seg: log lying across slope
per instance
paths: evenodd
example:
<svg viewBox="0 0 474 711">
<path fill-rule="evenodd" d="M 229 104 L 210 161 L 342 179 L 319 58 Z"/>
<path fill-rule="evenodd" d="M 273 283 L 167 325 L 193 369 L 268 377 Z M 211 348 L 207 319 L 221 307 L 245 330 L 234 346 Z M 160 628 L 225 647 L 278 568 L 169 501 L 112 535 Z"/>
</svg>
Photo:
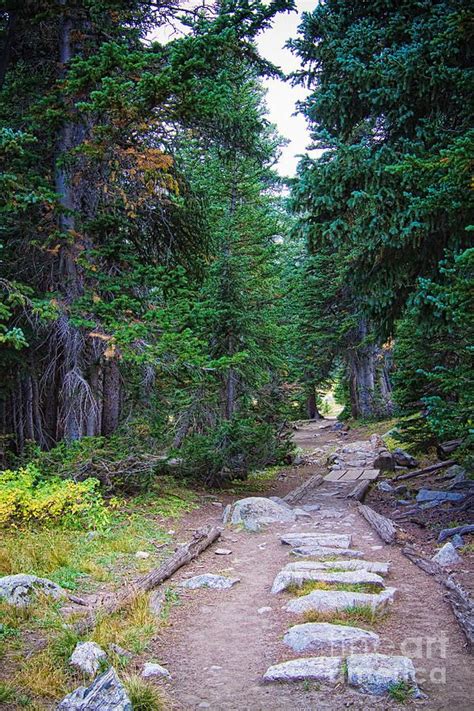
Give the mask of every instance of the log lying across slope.
<svg viewBox="0 0 474 711">
<path fill-rule="evenodd" d="M 357 508 L 359 512 L 368 522 L 374 529 L 385 543 L 390 544 L 394 542 L 396 537 L 396 530 L 392 521 L 378 513 L 369 506 L 358 504 Z"/>
<path fill-rule="evenodd" d="M 138 594 L 150 591 L 167 579 L 180 568 L 194 559 L 218 539 L 221 534 L 221 528 L 211 526 L 207 526 L 195 531 L 191 541 L 177 548 L 174 554 L 160 565 L 131 583 L 125 585 L 116 593 L 100 599 L 89 615 L 79 621 L 75 627 L 79 633 L 84 633 L 93 627 L 98 616 L 104 614 L 111 614 L 120 610 L 129 605 Z"/>
<path fill-rule="evenodd" d="M 444 468 L 449 467 L 455 464 L 455 460 L 448 460 L 444 462 L 439 462 L 435 464 L 425 467 L 424 468 L 399 475 L 393 478 L 393 481 L 400 481 L 409 479 L 428 474 L 433 472 Z"/>
<path fill-rule="evenodd" d="M 354 488 L 348 493 L 346 498 L 356 500 L 362 502 L 372 482 L 371 480 L 362 480 L 356 484 Z"/>
<path fill-rule="evenodd" d="M 447 598 L 452 608 L 454 614 L 467 639 L 470 652 L 474 647 L 474 601 L 466 590 L 451 576 L 446 574 L 442 568 L 434 561 L 427 559 L 420 555 L 410 546 L 407 546 L 401 550 L 403 554 L 419 567 L 427 573 L 434 576 L 436 580 L 446 588 L 447 592 Z"/>
<path fill-rule="evenodd" d="M 295 504 L 303 498 L 305 494 L 309 493 L 312 489 L 318 487 L 323 481 L 323 477 L 319 474 L 315 474 L 309 478 L 298 487 L 290 492 L 284 497 L 284 501 L 290 504 Z"/>
</svg>

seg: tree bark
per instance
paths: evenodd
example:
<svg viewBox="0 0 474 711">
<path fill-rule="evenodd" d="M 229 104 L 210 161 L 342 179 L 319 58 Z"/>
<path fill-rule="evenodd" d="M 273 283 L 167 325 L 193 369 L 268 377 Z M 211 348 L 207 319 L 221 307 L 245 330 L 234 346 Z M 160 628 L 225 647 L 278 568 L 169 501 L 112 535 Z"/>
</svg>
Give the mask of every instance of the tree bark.
<svg viewBox="0 0 474 711">
<path fill-rule="evenodd" d="M 389 519 L 379 514 L 370 507 L 362 504 L 358 504 L 357 508 L 359 512 L 368 522 L 374 529 L 383 541 L 388 544 L 392 544 L 395 540 L 396 536 L 396 530 L 393 522 Z"/>
<path fill-rule="evenodd" d="M 119 421 L 121 393 L 121 382 L 118 364 L 115 358 L 105 362 L 103 369 L 104 374 L 103 378 L 102 409 L 102 435 L 106 436 L 112 434 L 117 428 Z"/>
<path fill-rule="evenodd" d="M 374 416 L 375 374 L 375 346 L 371 343 L 367 342 L 369 331 L 366 319 L 361 317 L 354 336 L 356 344 L 353 348 L 349 349 L 349 382 L 351 405 L 351 413 L 354 418 L 364 418 Z"/>
<path fill-rule="evenodd" d="M 323 478 L 320 474 L 315 474 L 309 478 L 298 487 L 292 491 L 289 492 L 283 499 L 289 504 L 293 504 L 300 500 L 306 494 L 313 489 L 319 486 L 323 482 Z"/>
</svg>

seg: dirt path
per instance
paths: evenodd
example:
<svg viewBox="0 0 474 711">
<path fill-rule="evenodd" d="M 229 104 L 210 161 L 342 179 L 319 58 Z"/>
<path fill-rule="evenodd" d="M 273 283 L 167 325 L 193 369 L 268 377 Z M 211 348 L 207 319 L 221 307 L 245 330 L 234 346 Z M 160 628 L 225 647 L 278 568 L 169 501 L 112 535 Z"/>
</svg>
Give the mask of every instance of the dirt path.
<svg viewBox="0 0 474 711">
<path fill-rule="evenodd" d="M 182 572 L 182 578 L 205 572 L 227 574 L 242 580 L 230 590 L 190 590 L 180 594 L 182 603 L 173 609 L 169 626 L 165 628 L 153 651 L 153 656 L 170 670 L 173 680 L 166 686 L 174 708 L 181 710 L 206 708 L 214 710 L 265 711 L 269 709 L 393 709 L 401 706 L 390 699 L 362 695 L 342 685 L 333 689 L 306 682 L 287 684 L 262 684 L 262 676 L 268 667 L 278 662 L 311 654 L 295 654 L 282 644 L 283 633 L 301 620 L 282 609 L 291 595 L 284 593 L 274 596 L 270 590 L 275 575 L 290 561 L 289 548 L 280 543 L 278 534 L 283 531 L 316 531 L 320 533 L 352 533 L 354 548 L 363 551 L 365 560 L 389 561 L 392 565 L 386 584 L 397 588 L 398 595 L 387 618 L 375 627 L 382 640 L 378 652 L 386 654 L 403 654 L 412 658 L 417 671 L 418 682 L 428 699 L 409 702 L 412 707 L 437 710 L 464 711 L 471 707 L 472 659 L 465 650 L 465 641 L 439 586 L 430 578 L 404 558 L 398 548 L 384 545 L 368 525 L 342 496 L 346 488 L 327 481 L 302 503 L 322 505 L 311 521 L 268 526 L 262 533 L 250 533 L 227 528 L 218 546 L 232 549 L 232 555 L 218 556 L 210 548 L 193 567 Z M 339 444 L 334 434 L 315 425 L 298 438 L 305 448 L 329 451 Z M 304 468 L 307 473 L 317 470 L 316 466 Z"/>
</svg>

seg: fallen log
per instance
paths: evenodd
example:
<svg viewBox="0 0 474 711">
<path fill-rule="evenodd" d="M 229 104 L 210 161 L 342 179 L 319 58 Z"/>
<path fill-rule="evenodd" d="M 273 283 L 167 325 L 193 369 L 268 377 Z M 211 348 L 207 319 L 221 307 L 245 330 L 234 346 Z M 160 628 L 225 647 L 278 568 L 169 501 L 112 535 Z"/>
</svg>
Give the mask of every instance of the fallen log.
<svg viewBox="0 0 474 711">
<path fill-rule="evenodd" d="M 323 481 L 323 477 L 319 474 L 315 474 L 309 478 L 298 487 L 290 492 L 284 497 L 284 501 L 289 504 L 293 504 L 297 502 L 306 494 L 314 488 L 318 487 Z"/>
<path fill-rule="evenodd" d="M 452 608 L 454 614 L 461 628 L 467 639 L 469 650 L 471 653 L 474 646 L 474 602 L 470 595 L 451 575 L 447 575 L 442 568 L 437 563 L 418 554 L 412 546 L 407 546 L 402 549 L 402 553 L 411 561 L 425 572 L 431 575 L 442 585 L 446 588 L 447 592 L 446 596 Z"/>
<path fill-rule="evenodd" d="M 350 491 L 346 498 L 356 500 L 362 502 L 371 484 L 371 480 L 363 480 L 358 482 L 354 488 Z"/>
<path fill-rule="evenodd" d="M 114 613 L 126 607 L 135 599 L 138 594 L 147 592 L 153 589 L 170 577 L 180 568 L 197 557 L 213 543 L 218 539 L 222 532 L 219 527 L 207 526 L 195 531 L 193 537 L 190 542 L 178 547 L 173 555 L 158 567 L 153 569 L 133 582 L 125 585 L 114 594 L 105 596 L 98 600 L 93 610 L 76 624 L 75 628 L 78 633 L 82 634 L 91 629 L 94 625 L 99 615 L 106 615 Z"/>
<path fill-rule="evenodd" d="M 424 475 L 438 470 L 444 468 L 451 466 L 455 464 L 455 460 L 447 460 L 447 461 L 434 464 L 423 468 L 418 470 L 399 475 L 393 478 L 393 481 L 398 481 L 405 480 Z"/>
<path fill-rule="evenodd" d="M 440 533 L 438 537 L 439 544 L 448 538 L 453 536 L 457 534 L 462 535 L 460 536 L 467 534 L 474 533 L 474 525 L 470 524 L 465 524 L 467 525 L 463 525 L 447 529 L 443 529 Z"/>
<path fill-rule="evenodd" d="M 359 512 L 368 522 L 372 526 L 379 536 L 385 543 L 390 544 L 394 542 L 396 537 L 396 530 L 392 521 L 378 513 L 370 507 L 359 503 L 357 506 Z"/>
</svg>

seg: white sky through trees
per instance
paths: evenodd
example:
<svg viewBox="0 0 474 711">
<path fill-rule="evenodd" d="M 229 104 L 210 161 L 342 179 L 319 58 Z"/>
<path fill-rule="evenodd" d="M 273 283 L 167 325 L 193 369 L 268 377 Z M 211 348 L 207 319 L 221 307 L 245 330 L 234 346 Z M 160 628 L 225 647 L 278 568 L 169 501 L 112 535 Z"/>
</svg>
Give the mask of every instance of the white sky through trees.
<svg viewBox="0 0 474 711">
<path fill-rule="evenodd" d="M 266 102 L 270 121 L 276 125 L 280 134 L 290 142 L 284 147 L 276 167 L 281 176 L 291 176 L 295 175 L 299 155 L 305 153 L 310 142 L 308 129 L 304 118 L 301 114 L 295 115 L 297 102 L 305 98 L 308 92 L 301 87 L 294 87 L 290 83 L 275 79 L 266 79 L 263 84 L 267 90 Z M 296 36 L 302 12 L 314 10 L 319 0 L 296 0 L 296 12 L 282 13 L 274 18 L 272 26 L 258 37 L 257 44 L 261 54 L 287 74 L 298 69 L 299 61 L 284 45 L 291 38 Z M 155 40 L 165 43 L 187 29 L 178 23 L 174 28 L 166 27 L 158 28 L 148 36 L 148 40 Z M 182 4 L 192 8 L 203 3 L 202 0 L 192 0 Z"/>
<path fill-rule="evenodd" d="M 279 131 L 290 143 L 282 149 L 282 154 L 277 166 L 278 172 L 284 176 L 291 176 L 295 174 L 299 155 L 305 153 L 310 140 L 306 121 L 301 114 L 295 116 L 296 103 L 305 98 L 308 92 L 304 88 L 291 86 L 290 82 L 283 82 L 277 79 L 266 79 L 264 84 L 268 91 L 266 102 L 268 107 L 270 120 L 277 125 Z M 260 52 L 264 57 L 283 69 L 284 73 L 289 73 L 299 68 L 299 60 L 284 46 L 288 39 L 296 37 L 298 27 L 301 21 L 301 13 L 314 10 L 318 3 L 314 0 L 296 0 L 297 12 L 280 14 L 274 19 L 272 27 L 266 31 L 259 37 L 257 42 Z"/>
</svg>

